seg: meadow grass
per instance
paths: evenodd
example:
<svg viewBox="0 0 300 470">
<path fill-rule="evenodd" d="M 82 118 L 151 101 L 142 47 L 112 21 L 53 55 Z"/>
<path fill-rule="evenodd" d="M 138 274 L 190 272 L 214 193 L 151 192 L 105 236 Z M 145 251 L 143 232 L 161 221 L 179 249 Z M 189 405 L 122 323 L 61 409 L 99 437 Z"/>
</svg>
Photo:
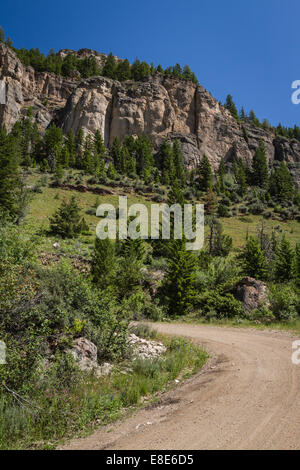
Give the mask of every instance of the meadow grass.
<svg viewBox="0 0 300 470">
<path fill-rule="evenodd" d="M 98 378 L 92 375 L 81 373 L 79 378 L 70 388 L 62 390 L 49 389 L 31 396 L 29 406 L 22 406 L 12 397 L 0 397 L 0 449 L 52 449 L 62 440 L 83 433 L 90 432 L 98 426 L 104 425 L 114 421 L 123 413 L 143 404 L 143 398 L 155 398 L 155 393 L 168 390 L 174 384 L 174 380 L 179 376 L 183 379 L 193 374 L 203 366 L 209 356 L 190 341 L 180 338 L 171 338 L 164 337 L 164 342 L 168 349 L 164 356 L 152 359 L 140 359 L 125 362 L 116 366 L 113 373 L 109 376 Z"/>
</svg>

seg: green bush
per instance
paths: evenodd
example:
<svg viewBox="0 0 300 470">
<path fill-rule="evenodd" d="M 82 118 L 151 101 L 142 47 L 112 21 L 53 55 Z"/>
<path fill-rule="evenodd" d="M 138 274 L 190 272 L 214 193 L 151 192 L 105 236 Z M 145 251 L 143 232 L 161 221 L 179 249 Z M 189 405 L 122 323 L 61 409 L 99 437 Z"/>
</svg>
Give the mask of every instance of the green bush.
<svg viewBox="0 0 300 470">
<path fill-rule="evenodd" d="M 219 319 L 229 318 L 236 317 L 240 317 L 244 316 L 244 311 L 240 302 L 233 297 L 233 295 L 229 294 L 222 295 L 216 291 L 214 292 L 210 291 L 197 298 L 197 307 L 198 307 L 200 316 L 209 317 L 213 316 Z"/>
<path fill-rule="evenodd" d="M 294 289 L 289 285 L 277 284 L 270 287 L 270 293 L 269 297 L 270 303 L 270 309 L 277 320 L 282 321 L 292 321 L 296 319 L 297 315 L 297 305 L 298 299 Z"/>
<path fill-rule="evenodd" d="M 223 205 L 224 204 L 219 204 L 218 207 L 218 216 L 221 217 L 225 218 L 230 217 L 230 212 L 227 206 Z"/>
</svg>

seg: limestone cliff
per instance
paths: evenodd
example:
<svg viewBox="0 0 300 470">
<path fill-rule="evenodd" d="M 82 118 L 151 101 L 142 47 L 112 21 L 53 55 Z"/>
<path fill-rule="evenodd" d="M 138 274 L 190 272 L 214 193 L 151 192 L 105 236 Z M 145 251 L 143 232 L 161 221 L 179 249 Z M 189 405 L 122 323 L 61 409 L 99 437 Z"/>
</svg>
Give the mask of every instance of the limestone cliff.
<svg viewBox="0 0 300 470">
<path fill-rule="evenodd" d="M 0 123 L 6 125 L 9 130 L 15 122 L 29 106 L 33 106 L 34 114 L 41 129 L 45 129 L 53 120 L 67 132 L 71 128 L 75 133 L 81 128 L 88 134 L 100 129 L 106 145 L 110 146 L 116 135 L 122 140 L 126 134 L 138 135 L 145 134 L 149 136 L 155 148 L 165 139 L 179 138 L 187 167 L 193 167 L 198 164 L 204 152 L 208 157 L 212 165 L 216 169 L 222 157 L 229 161 L 235 153 L 249 164 L 261 138 L 265 143 L 269 159 L 283 160 L 296 165 L 293 171 L 296 180 L 300 183 L 300 142 L 279 137 L 270 132 L 247 123 L 238 123 L 224 107 L 205 89 L 190 82 L 158 75 L 150 77 L 147 81 L 137 82 L 128 81 L 122 83 L 103 77 L 95 77 L 80 81 L 76 78 L 68 79 L 49 73 L 37 73 L 30 67 L 23 66 L 13 51 L 0 44 L 0 85 L 5 88 L 6 95 L 4 104 L 0 104 Z M 77 53 L 79 57 L 95 55 L 102 64 L 106 55 L 83 49 Z M 59 54 L 64 55 L 70 51 L 63 50 Z"/>
</svg>

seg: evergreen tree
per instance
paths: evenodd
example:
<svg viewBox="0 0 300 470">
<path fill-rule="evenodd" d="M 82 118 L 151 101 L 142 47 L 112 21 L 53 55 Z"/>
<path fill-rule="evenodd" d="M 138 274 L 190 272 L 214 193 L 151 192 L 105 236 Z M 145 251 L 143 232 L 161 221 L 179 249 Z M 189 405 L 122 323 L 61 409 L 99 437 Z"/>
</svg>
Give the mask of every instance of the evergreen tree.
<svg viewBox="0 0 300 470">
<path fill-rule="evenodd" d="M 114 79 L 116 79 L 117 75 L 117 64 L 115 58 L 112 53 L 111 51 L 110 53 L 107 57 L 104 65 L 102 71 L 102 75 L 109 78 Z"/>
<path fill-rule="evenodd" d="M 252 181 L 253 185 L 258 186 L 262 188 L 266 188 L 268 184 L 268 167 L 265 144 L 261 140 L 253 158 L 252 167 L 253 168 L 252 175 Z"/>
<path fill-rule="evenodd" d="M 163 184 L 169 185 L 170 184 L 174 181 L 175 173 L 174 163 L 173 158 L 173 152 L 171 147 L 167 142 L 163 142 L 163 143 L 160 148 L 159 155 L 160 160 L 162 168 L 162 180 Z"/>
<path fill-rule="evenodd" d="M 0 43 L 4 43 L 5 41 L 5 34 L 4 30 L 0 25 Z"/>
<path fill-rule="evenodd" d="M 140 136 L 135 140 L 133 148 L 133 142 L 127 139 L 127 146 L 130 153 L 135 155 L 136 163 L 136 168 L 137 174 L 144 177 L 145 180 L 145 175 L 149 175 L 153 167 L 154 163 L 153 151 L 152 146 L 150 139 L 146 136 L 144 137 Z M 135 149 L 130 150 L 130 147 Z"/>
<path fill-rule="evenodd" d="M 80 129 L 76 137 L 76 164 L 75 164 L 77 169 L 83 169 L 85 168 L 84 155 L 84 133 L 83 129 Z"/>
<path fill-rule="evenodd" d="M 206 214 L 214 214 L 216 210 L 217 206 L 217 196 L 215 192 L 210 188 L 208 190 L 204 200 L 205 210 Z"/>
<path fill-rule="evenodd" d="M 280 282 L 286 282 L 292 279 L 293 273 L 294 254 L 289 242 L 284 236 L 281 241 L 278 245 L 276 251 L 275 274 L 276 280 Z"/>
<path fill-rule="evenodd" d="M 18 199 L 23 186 L 23 184 L 20 178 L 18 166 L 17 151 L 17 144 L 12 135 L 8 136 L 6 132 L 5 128 L 1 128 L 0 133 L 0 209 L 2 213 L 7 215 L 16 221 L 19 216 L 19 201 Z"/>
<path fill-rule="evenodd" d="M 239 120 L 239 117 L 237 109 L 233 101 L 233 99 L 231 95 L 229 94 L 226 99 L 225 108 L 229 110 L 233 117 L 237 120 Z"/>
<path fill-rule="evenodd" d="M 193 78 L 193 74 L 189 66 L 187 65 L 185 65 L 183 71 L 182 75 L 185 80 L 192 80 Z"/>
<path fill-rule="evenodd" d="M 130 80 L 131 78 L 131 67 L 129 61 L 126 59 L 119 62 L 116 69 L 116 74 L 117 80 L 121 81 Z"/>
<path fill-rule="evenodd" d="M 275 170 L 270 176 L 269 189 L 270 194 L 281 202 L 287 201 L 291 201 L 293 199 L 294 191 L 294 185 L 292 176 L 284 162 L 281 162 L 280 167 Z"/>
<path fill-rule="evenodd" d="M 183 156 L 181 150 L 179 141 L 176 139 L 173 145 L 173 158 L 174 164 L 175 176 L 178 181 L 180 186 L 183 187 L 185 186 L 186 180 L 183 162 Z"/>
<path fill-rule="evenodd" d="M 136 244 L 130 242 L 137 241 L 128 239 L 129 243 L 128 243 L 125 251 L 124 251 L 119 263 L 117 275 L 117 287 L 118 293 L 121 298 L 130 296 L 134 292 L 140 287 L 142 277 L 141 270 L 143 265 L 138 253 L 136 251 Z"/>
<path fill-rule="evenodd" d="M 117 171 L 117 172 L 122 173 L 123 169 L 123 160 L 122 147 L 120 141 L 118 137 L 115 137 L 111 150 L 111 152 L 110 152 L 113 159 L 114 166 Z"/>
<path fill-rule="evenodd" d="M 255 278 L 263 280 L 266 276 L 267 268 L 266 264 L 266 260 L 263 252 L 261 249 L 259 241 L 257 237 L 250 237 L 247 242 L 245 247 L 240 257 L 245 275 Z"/>
<path fill-rule="evenodd" d="M 234 173 L 236 181 L 238 185 L 238 194 L 242 197 L 246 194 L 247 190 L 247 185 L 246 168 L 241 158 L 239 158 L 234 161 Z"/>
<path fill-rule="evenodd" d="M 193 303 L 195 295 L 195 282 L 196 260 L 193 252 L 186 250 L 186 242 L 183 238 L 182 240 L 172 240 L 169 242 L 168 265 L 167 273 L 162 290 L 167 302 L 169 314 L 174 315 L 184 315 Z"/>
<path fill-rule="evenodd" d="M 102 289 L 108 288 L 112 286 L 115 278 L 116 270 L 115 245 L 109 238 L 102 240 L 96 237 L 95 243 L 94 250 L 92 258 L 91 271 L 92 279 L 95 284 Z"/>
<path fill-rule="evenodd" d="M 229 253 L 232 248 L 233 241 L 231 237 L 223 233 L 223 227 L 220 221 L 214 216 L 206 217 L 206 223 L 208 227 L 209 231 L 208 238 L 208 254 L 211 256 L 222 256 L 226 257 Z"/>
<path fill-rule="evenodd" d="M 198 170 L 199 180 L 199 189 L 203 191 L 208 191 L 212 186 L 212 182 L 213 176 L 210 163 L 206 155 L 204 154 L 199 166 Z"/>
<path fill-rule="evenodd" d="M 74 195 L 69 202 L 63 201 L 61 205 L 50 220 L 50 229 L 51 233 L 59 235 L 63 238 L 72 238 L 82 232 L 82 219 L 80 214 L 80 210 L 77 204 Z"/>
<path fill-rule="evenodd" d="M 225 185 L 224 180 L 226 172 L 226 168 L 225 163 L 223 158 L 222 158 L 219 165 L 218 172 L 218 179 L 219 189 L 222 194 L 225 190 Z"/>
<path fill-rule="evenodd" d="M 69 166 L 72 168 L 74 168 L 76 164 L 76 143 L 74 134 L 71 128 L 67 135 L 66 145 L 68 149 L 69 157 Z"/>
<path fill-rule="evenodd" d="M 53 124 L 45 131 L 44 143 L 45 151 L 47 160 L 52 171 L 54 170 L 56 161 L 59 160 L 60 153 L 62 144 L 63 138 L 62 130 Z"/>
<path fill-rule="evenodd" d="M 106 151 L 105 147 L 101 134 L 99 130 L 97 130 L 94 136 L 94 151 L 97 156 L 97 157 L 102 158 L 104 157 Z"/>
<path fill-rule="evenodd" d="M 260 122 L 258 118 L 256 116 L 253 110 L 252 109 L 249 113 L 249 118 L 250 122 L 252 122 L 255 126 L 260 127 Z"/>
<path fill-rule="evenodd" d="M 245 120 L 246 118 L 246 114 L 244 109 L 242 106 L 240 113 L 240 118 L 241 120 Z"/>
</svg>

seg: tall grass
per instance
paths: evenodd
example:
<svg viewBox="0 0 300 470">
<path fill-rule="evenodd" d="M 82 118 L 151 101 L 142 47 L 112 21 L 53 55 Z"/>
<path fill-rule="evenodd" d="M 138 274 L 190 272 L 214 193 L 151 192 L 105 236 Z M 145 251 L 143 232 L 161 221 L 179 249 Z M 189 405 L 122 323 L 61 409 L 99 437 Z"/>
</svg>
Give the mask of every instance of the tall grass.
<svg viewBox="0 0 300 470">
<path fill-rule="evenodd" d="M 36 395 L 31 396 L 30 401 L 26 407 L 20 405 L 13 396 L 0 395 L 0 449 L 54 448 L 61 438 L 72 437 L 75 433 L 109 423 L 117 419 L 125 408 L 135 406 L 141 403 L 142 397 L 150 396 L 161 390 L 167 389 L 178 375 L 184 371 L 186 376 L 191 374 L 203 366 L 207 358 L 207 354 L 191 343 L 182 338 L 166 339 L 167 351 L 164 357 L 150 360 L 137 359 L 133 362 L 128 362 L 117 368 L 111 376 L 99 378 L 84 373 L 68 389 L 58 390 L 54 388 L 45 390 L 40 389 Z"/>
</svg>

